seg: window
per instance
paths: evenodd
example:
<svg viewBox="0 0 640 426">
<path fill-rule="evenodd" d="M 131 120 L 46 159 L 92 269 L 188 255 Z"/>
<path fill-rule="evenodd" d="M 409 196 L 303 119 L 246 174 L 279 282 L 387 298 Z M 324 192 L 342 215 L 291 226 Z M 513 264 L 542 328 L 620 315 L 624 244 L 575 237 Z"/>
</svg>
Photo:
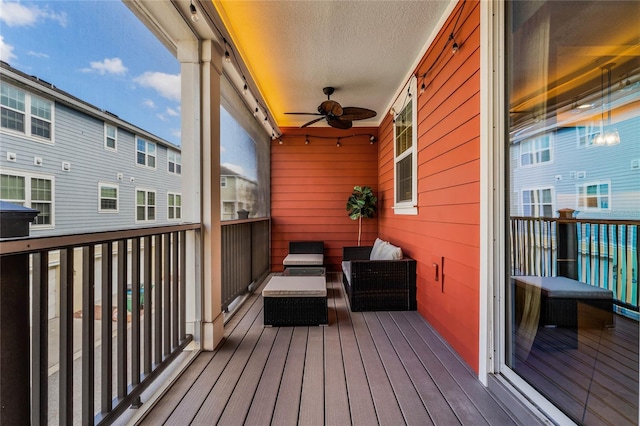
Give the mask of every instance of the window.
<svg viewBox="0 0 640 426">
<path fill-rule="evenodd" d="M 586 126 L 582 127 L 576 127 L 578 143 L 578 148 L 582 148 L 589 147 L 593 146 L 593 140 L 595 136 L 599 134 L 601 130 L 599 126 Z"/>
<path fill-rule="evenodd" d="M 610 210 L 610 205 L 609 201 L 610 197 L 610 184 L 607 182 L 595 182 L 577 186 L 577 210 Z"/>
<path fill-rule="evenodd" d="M 137 164 L 151 168 L 156 168 L 156 144 L 145 140 L 139 137 L 136 137 L 137 141 Z"/>
<path fill-rule="evenodd" d="M 30 136 L 35 136 L 41 139 L 52 140 L 53 105 L 52 102 L 33 95 L 2 82 L 0 85 L 1 123 L 1 128 L 21 133 Z"/>
<path fill-rule="evenodd" d="M 169 220 L 174 220 L 181 219 L 181 194 L 173 193 L 168 193 L 168 216 L 167 216 Z"/>
<path fill-rule="evenodd" d="M 177 152 L 172 150 L 168 150 L 168 169 L 169 173 L 173 173 L 179 175 L 181 174 L 181 154 Z"/>
<path fill-rule="evenodd" d="M 554 213 L 553 205 L 552 188 L 544 188 L 542 189 L 527 189 L 522 191 L 522 202 L 523 216 L 534 217 L 553 217 L 553 211 Z"/>
<path fill-rule="evenodd" d="M 104 148 L 110 150 L 117 151 L 117 126 L 110 125 L 105 123 L 104 130 Z"/>
<path fill-rule="evenodd" d="M 149 191 L 140 189 L 136 189 L 136 222 L 155 221 L 155 214 L 156 202 L 155 191 Z"/>
<path fill-rule="evenodd" d="M 99 212 L 104 213 L 114 213 L 119 211 L 118 198 L 118 192 L 119 188 L 118 185 L 110 184 L 99 183 Z"/>
<path fill-rule="evenodd" d="M 393 109 L 396 113 L 394 127 L 394 165 L 395 187 L 395 200 L 394 213 L 399 214 L 417 214 L 417 133 L 415 128 L 417 115 L 417 109 L 415 104 L 416 82 L 415 76 L 409 82 L 404 92 L 405 96 L 400 96 Z"/>
<path fill-rule="evenodd" d="M 523 141 L 520 145 L 520 166 L 531 166 L 552 161 L 552 134 L 545 134 L 545 135 L 535 138 Z"/>
<path fill-rule="evenodd" d="M 50 227 L 54 224 L 53 217 L 53 178 L 49 177 L 24 174 L 18 172 L 14 174 L 4 174 L 0 175 L 0 200 L 9 202 L 34 209 L 40 211 L 32 223 L 33 227 Z"/>
<path fill-rule="evenodd" d="M 222 189 L 223 187 L 224 189 L 227 185 L 227 177 L 225 176 L 221 176 L 220 181 Z"/>
</svg>

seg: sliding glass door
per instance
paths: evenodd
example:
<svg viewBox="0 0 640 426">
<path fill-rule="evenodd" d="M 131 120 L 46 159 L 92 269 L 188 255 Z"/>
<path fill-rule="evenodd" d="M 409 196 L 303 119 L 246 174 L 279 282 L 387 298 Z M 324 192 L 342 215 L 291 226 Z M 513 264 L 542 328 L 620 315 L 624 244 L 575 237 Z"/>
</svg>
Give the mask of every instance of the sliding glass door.
<svg viewBox="0 0 640 426">
<path fill-rule="evenodd" d="M 516 1 L 507 3 L 506 15 L 508 118 L 506 169 L 507 252 L 505 365 L 534 390 L 579 424 L 638 424 L 638 286 L 640 206 L 640 1 Z"/>
</svg>

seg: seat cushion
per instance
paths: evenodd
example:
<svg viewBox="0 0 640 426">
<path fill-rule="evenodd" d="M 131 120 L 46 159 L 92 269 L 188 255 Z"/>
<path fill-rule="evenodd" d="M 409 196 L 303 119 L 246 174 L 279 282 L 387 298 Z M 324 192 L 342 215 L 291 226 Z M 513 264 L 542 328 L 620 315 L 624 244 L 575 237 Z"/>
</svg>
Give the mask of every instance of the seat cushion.
<svg viewBox="0 0 640 426">
<path fill-rule="evenodd" d="M 288 254 L 285 258 L 283 262 L 284 266 L 309 265 L 314 265 L 323 266 L 323 254 L 313 254 L 309 253 L 307 254 Z"/>
<path fill-rule="evenodd" d="M 349 261 L 342 261 L 342 270 L 345 277 L 346 278 L 348 283 L 351 284 L 351 262 Z"/>
<path fill-rule="evenodd" d="M 327 297 L 326 281 L 324 276 L 273 276 L 264 288 L 262 292 L 263 297 Z"/>
</svg>

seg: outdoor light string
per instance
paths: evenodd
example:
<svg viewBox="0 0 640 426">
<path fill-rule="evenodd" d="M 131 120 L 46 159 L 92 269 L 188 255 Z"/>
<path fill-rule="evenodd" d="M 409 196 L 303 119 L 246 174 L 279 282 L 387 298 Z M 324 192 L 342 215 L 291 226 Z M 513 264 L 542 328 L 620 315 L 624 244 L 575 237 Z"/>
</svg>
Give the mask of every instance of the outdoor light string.
<svg viewBox="0 0 640 426">
<path fill-rule="evenodd" d="M 316 135 L 312 135 L 304 134 L 304 141 L 305 145 L 310 144 L 310 139 L 315 139 L 336 140 L 336 146 L 339 147 L 341 146 L 341 141 L 345 139 L 356 137 L 366 136 L 369 138 L 370 144 L 374 144 L 377 140 L 375 136 L 371 134 L 365 133 L 360 133 L 349 135 L 336 137 Z M 284 135 L 280 135 L 278 138 L 278 144 L 282 145 L 284 143 L 283 141 Z M 289 137 L 300 137 L 300 135 L 290 135 Z"/>
<path fill-rule="evenodd" d="M 261 110 L 264 115 L 264 122 L 271 127 L 271 138 L 274 139 L 282 134 L 280 133 L 276 134 L 274 126 L 270 124 L 269 116 L 267 107 L 261 104 L 257 97 L 253 94 L 253 90 L 249 87 L 248 82 L 242 68 L 241 64 L 238 59 L 234 48 L 227 40 L 225 35 L 215 23 L 215 22 L 207 12 L 205 9 L 201 9 L 203 14 L 207 15 L 209 22 L 219 35 L 223 42 L 225 51 L 224 54 L 224 58 L 225 62 L 230 63 L 234 62 L 235 67 L 239 72 L 244 83 L 242 93 L 243 94 L 251 93 L 251 97 L 253 97 L 256 103 L 255 108 L 247 104 L 244 96 L 241 96 L 246 105 L 256 118 L 259 111 Z M 191 5 L 193 5 L 193 0 L 191 0 Z"/>
</svg>

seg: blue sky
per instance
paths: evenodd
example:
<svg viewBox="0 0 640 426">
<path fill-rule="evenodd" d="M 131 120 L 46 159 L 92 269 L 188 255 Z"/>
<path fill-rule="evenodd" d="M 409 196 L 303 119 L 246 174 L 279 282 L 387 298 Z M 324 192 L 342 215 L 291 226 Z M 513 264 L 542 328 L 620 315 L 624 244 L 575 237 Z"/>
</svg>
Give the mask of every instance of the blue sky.
<svg viewBox="0 0 640 426">
<path fill-rule="evenodd" d="M 12 1 L 0 0 L 0 58 L 22 72 L 36 76 L 77 97 L 101 109 L 105 109 L 121 118 L 174 144 L 180 145 L 180 65 L 174 57 L 146 28 L 120 0 L 32 1 Z"/>
</svg>

